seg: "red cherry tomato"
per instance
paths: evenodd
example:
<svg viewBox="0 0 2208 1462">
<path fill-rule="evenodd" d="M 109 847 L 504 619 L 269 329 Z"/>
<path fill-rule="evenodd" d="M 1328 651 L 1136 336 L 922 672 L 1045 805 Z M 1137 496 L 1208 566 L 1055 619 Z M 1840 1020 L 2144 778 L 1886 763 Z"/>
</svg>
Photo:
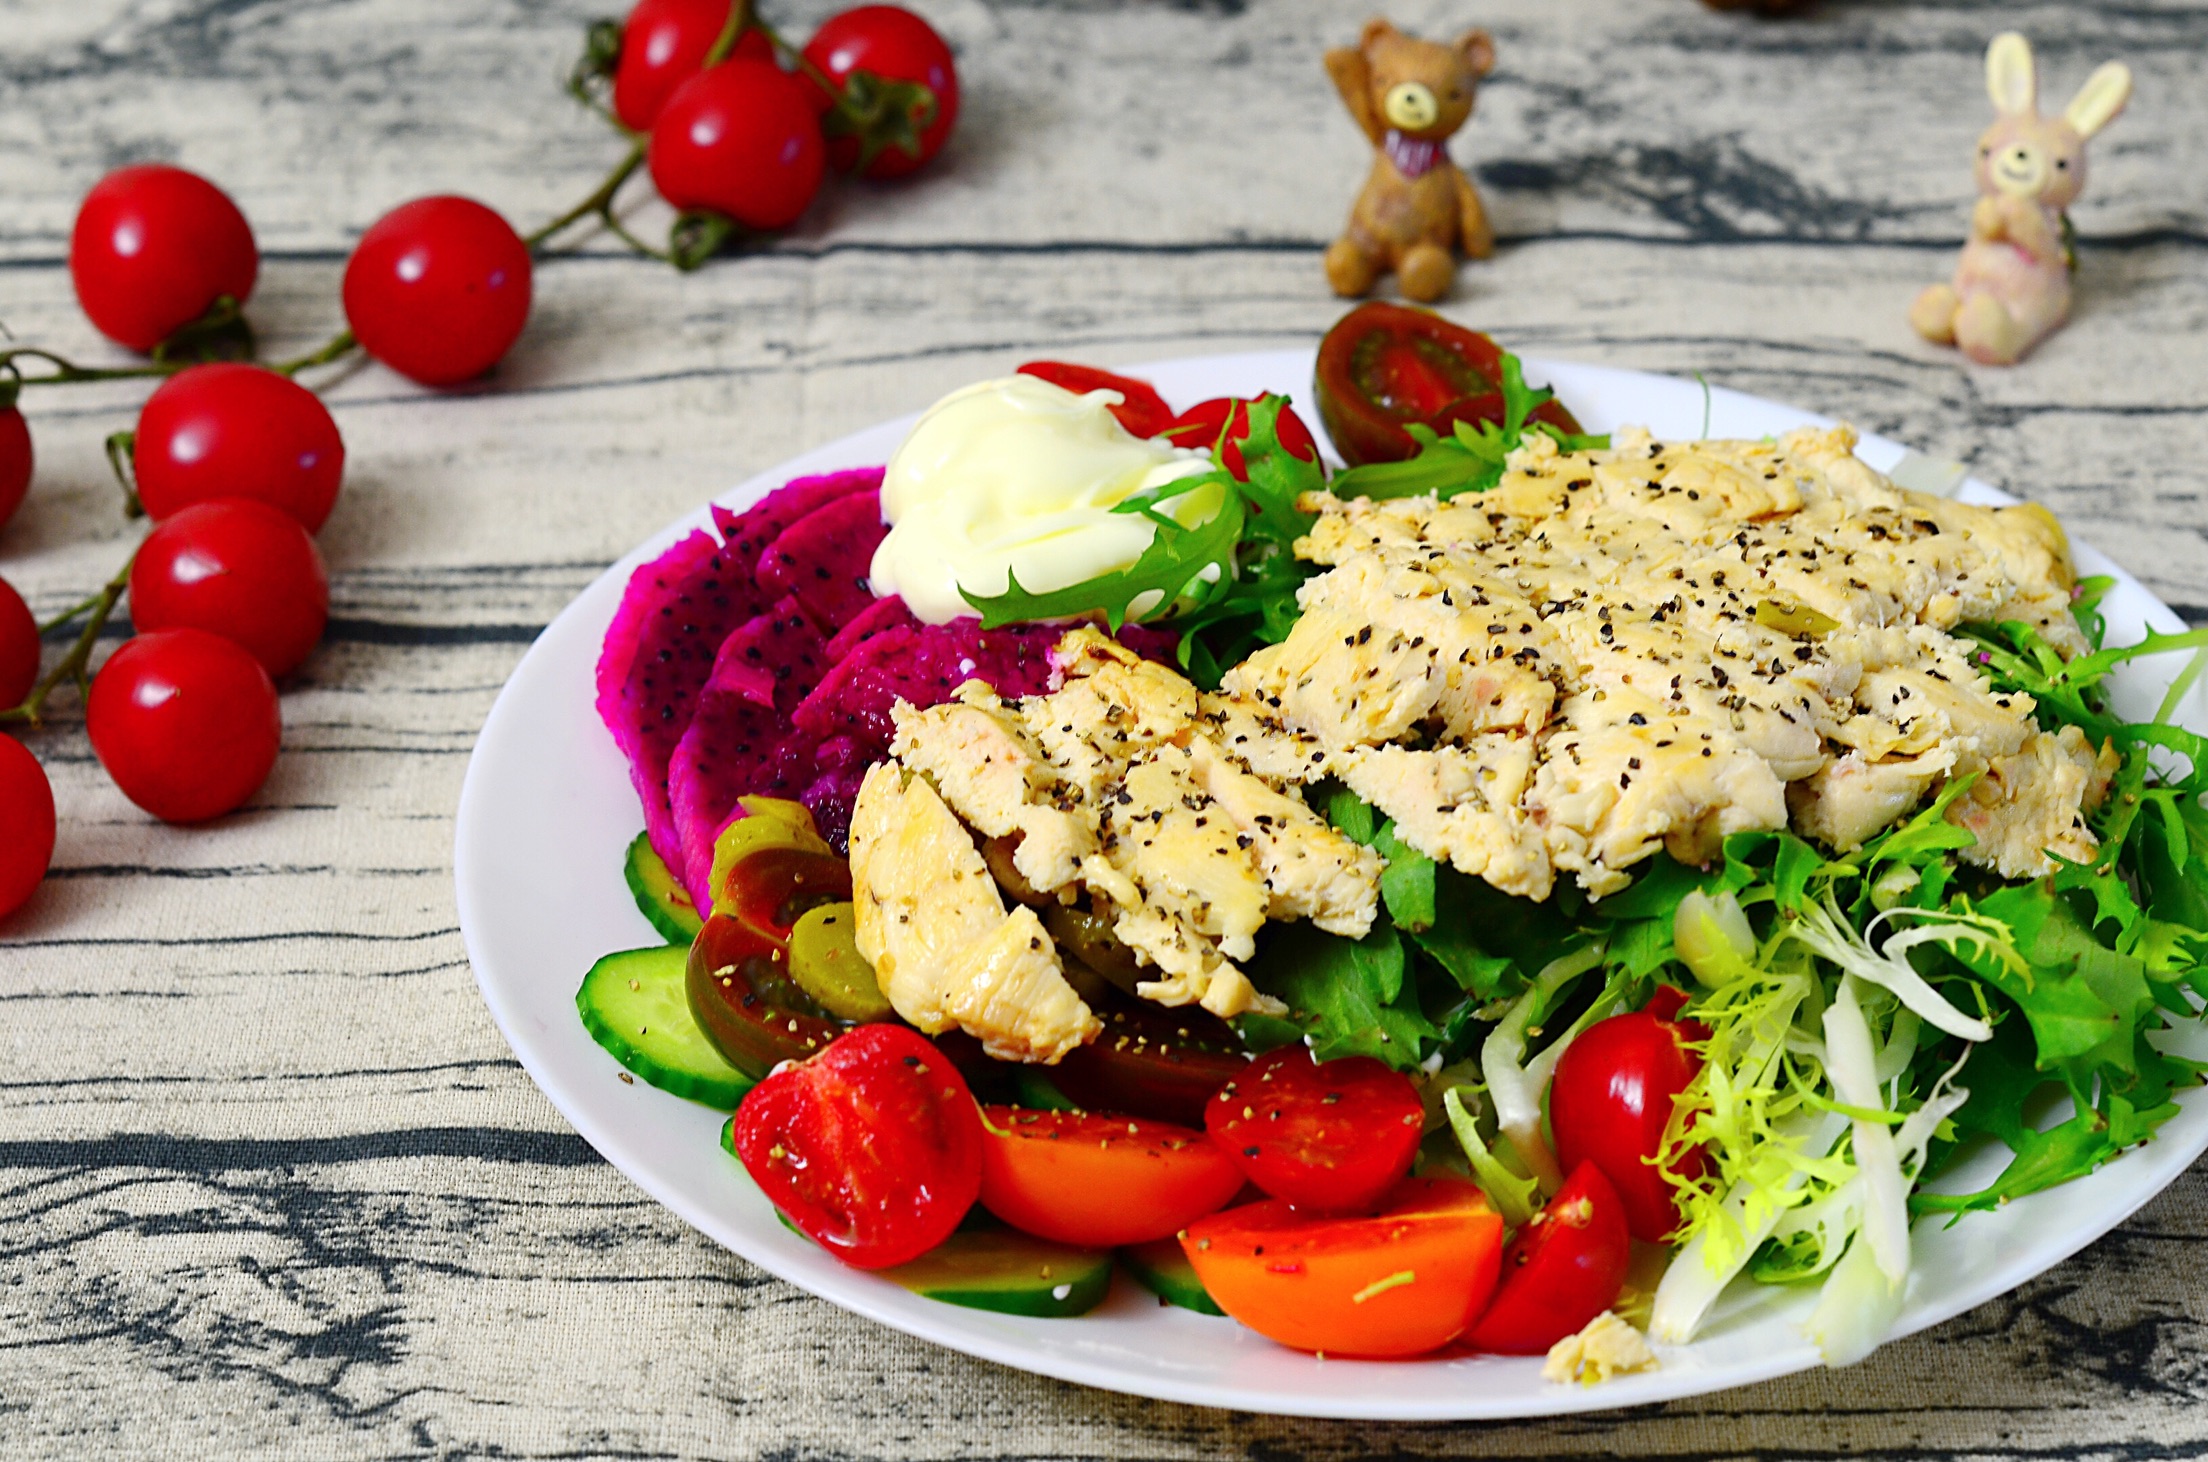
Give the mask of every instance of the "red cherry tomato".
<svg viewBox="0 0 2208 1462">
<path fill-rule="evenodd" d="M 147 537 L 133 563 L 128 587 L 132 621 L 139 632 L 184 628 L 202 629 L 237 643 L 255 657 L 272 678 L 294 670 L 318 644 L 328 619 L 329 589 L 324 562 L 312 538 L 298 522 L 267 504 L 245 499 L 224 499 L 192 505 L 164 521 Z"/>
<path fill-rule="evenodd" d="M 1244 1187 L 1241 1172 L 1204 1132 L 1171 1124 L 1096 1114 L 991 1106 L 986 1109 L 980 1202 L 1005 1223 L 1037 1236 L 1082 1247 L 1107 1248 L 1165 1239 L 1228 1203 Z"/>
<path fill-rule="evenodd" d="M 1320 416 L 1339 455 L 1351 466 L 1410 458 L 1420 450 L 1405 425 L 1418 422 L 1446 436 L 1458 421 L 1501 421 L 1506 407 L 1501 392 L 1501 348 L 1487 335 L 1463 328 L 1430 311 L 1372 301 L 1350 311 L 1323 336 L 1315 367 L 1314 388 Z M 1534 410 L 1533 417 L 1572 434 L 1581 431 L 1577 420 L 1553 398 Z"/>
<path fill-rule="evenodd" d="M 1079 394 L 1105 389 L 1121 393 L 1122 401 L 1108 409 L 1131 435 L 1144 438 L 1161 435 L 1174 420 L 1171 409 L 1151 384 L 1091 367 L 1056 361 L 1030 361 L 1016 368 L 1018 373 L 1030 375 Z"/>
<path fill-rule="evenodd" d="M 1497 1282 L 1504 1226 L 1475 1185 L 1465 1180 L 1409 1178 L 1385 1196 L 1378 1215 L 1358 1218 L 1312 1218 L 1277 1200 L 1235 1207 L 1194 1222 L 1181 1236 L 1181 1245 L 1207 1292 L 1230 1316 L 1283 1345 L 1332 1355 L 1390 1358 L 1428 1353 L 1458 1338 L 1481 1312 Z"/>
<path fill-rule="evenodd" d="M 1369 1208 L 1405 1177 L 1422 1134 L 1424 1105 L 1410 1080 L 1370 1057 L 1349 1057 L 1316 1065 L 1304 1045 L 1283 1047 L 1260 1057 L 1214 1095 L 1206 1111 L 1205 1129 L 1259 1188 L 1304 1210 L 1345 1213 Z"/>
<path fill-rule="evenodd" d="M 893 144 L 879 151 L 863 172 L 868 178 L 885 179 L 909 175 L 940 153 L 951 132 L 959 110 L 959 87 L 952 53 L 939 34 L 919 16 L 893 5 L 865 5 L 840 13 L 825 21 L 804 48 L 804 56 L 840 86 L 857 70 L 888 79 L 921 83 L 933 90 L 937 103 L 934 119 L 919 132 L 917 155 Z M 830 160 L 841 171 L 856 164 L 861 145 L 856 137 L 838 137 L 830 143 Z"/>
<path fill-rule="evenodd" d="M 479 377 L 506 355 L 527 322 L 532 296 L 532 268 L 528 246 L 498 213 L 471 199 L 448 195 L 418 199 L 392 210 L 366 231 L 347 263 L 342 284 L 343 306 L 352 331 L 368 354 L 409 378 L 430 387 L 452 385 Z"/>
<path fill-rule="evenodd" d="M 330 412 L 312 392 L 274 371 L 240 362 L 193 366 L 166 380 L 146 401 L 135 432 L 133 467 L 142 506 L 158 522 L 193 504 L 219 498 L 254 499 L 285 512 L 311 533 L 323 527 L 338 494 L 344 463 L 344 445 Z"/>
<path fill-rule="evenodd" d="M 818 193 L 824 175 L 826 151 L 810 83 L 784 72 L 770 62 L 742 58 L 709 68 L 683 83 L 668 100 L 651 132 L 647 161 L 655 187 L 673 208 L 718 213 L 754 230 L 777 230 L 797 221 Z"/>
<path fill-rule="evenodd" d="M 182 327 L 199 319 L 224 294 L 244 303 L 255 285 L 259 260 L 252 231 L 233 200 L 207 180 L 180 168 L 147 163 L 109 173 L 88 193 L 73 226 L 68 264 L 77 296 L 88 318 L 104 335 L 133 350 L 148 352 Z"/>
<path fill-rule="evenodd" d="M 906 1027 L 873 1023 L 844 1034 L 816 1057 L 771 1073 L 746 1095 L 733 1120 L 733 1146 L 756 1183 L 799 1230 L 855 1267 L 874 1269 L 903 1263 L 932 1249 L 957 1228 L 980 1192 L 984 1135 L 979 1111 L 957 1068 L 925 1039 Z"/>
<path fill-rule="evenodd" d="M 1503 1255 L 1501 1281 L 1493 1300 L 1466 1338 L 1476 1349 L 1514 1355 L 1544 1354 L 1559 1339 L 1577 1332 L 1617 1300 L 1630 1262 L 1630 1242 L 1622 1205 L 1616 1190 L 1593 1164 L 1575 1166 L 1559 1191 L 1512 1239 Z"/>
<path fill-rule="evenodd" d="M 56 840 L 56 811 L 50 784 L 36 757 L 16 739 L 0 733 L 0 921 L 27 902 L 49 868 Z"/>
<path fill-rule="evenodd" d="M 637 132 L 648 131 L 674 89 L 702 69 L 707 56 L 727 25 L 733 0 L 640 0 L 624 24 L 612 95 L 613 109 L 623 125 Z M 773 46 L 762 31 L 748 27 L 738 38 L 729 56 L 774 60 Z"/>
<path fill-rule="evenodd" d="M 1550 1091 L 1550 1117 L 1560 1163 L 1567 1171 L 1584 1160 L 1602 1171 L 1621 1199 L 1633 1237 L 1660 1242 L 1677 1226 L 1676 1189 L 1655 1164 L 1676 1100 L 1700 1068 L 1700 1059 L 1683 1045 L 1707 1035 L 1695 1024 L 1672 1019 L 1685 997 L 1663 986 L 1649 1008 L 1599 1021 L 1580 1035 L 1557 1062 Z M 1704 1166 L 1702 1150 L 1691 1148 L 1673 1168 L 1684 1178 L 1700 1177 Z"/>
<path fill-rule="evenodd" d="M 0 410 L 0 527 L 4 527 L 23 502 L 32 479 L 34 459 L 32 438 L 20 410 L 11 406 Z"/>
<path fill-rule="evenodd" d="M 1209 449 L 1219 444 L 1219 461 L 1237 481 L 1247 481 L 1247 467 L 1239 443 L 1249 435 L 1249 400 L 1237 398 L 1211 398 L 1178 415 L 1161 434 L 1178 446 Z M 1274 431 L 1284 451 L 1308 463 L 1318 461 L 1318 450 L 1313 436 L 1293 408 L 1283 403 Z"/>
<path fill-rule="evenodd" d="M 36 682 L 40 665 L 41 647 L 37 621 L 20 595 L 5 579 L 0 579 L 0 711 L 17 706 L 25 700 Z"/>
<path fill-rule="evenodd" d="M 87 732 L 100 762 L 127 797 L 150 814 L 174 824 L 204 821 L 235 809 L 261 788 L 275 762 L 281 737 L 280 711 L 272 683 L 258 661 L 233 642 L 195 628 L 140 634 L 118 648 L 95 677 L 86 709 Z"/>
</svg>

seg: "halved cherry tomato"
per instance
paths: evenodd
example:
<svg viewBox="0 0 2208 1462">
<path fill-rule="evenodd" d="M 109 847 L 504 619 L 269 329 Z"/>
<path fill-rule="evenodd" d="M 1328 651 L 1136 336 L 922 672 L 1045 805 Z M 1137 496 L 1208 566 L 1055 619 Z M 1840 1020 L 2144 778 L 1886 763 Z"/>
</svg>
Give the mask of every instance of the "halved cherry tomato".
<svg viewBox="0 0 2208 1462">
<path fill-rule="evenodd" d="M 1557 1061 L 1550 1093 L 1550 1118 L 1561 1165 L 1568 1171 L 1583 1160 L 1601 1170 L 1621 1199 L 1632 1236 L 1647 1241 L 1662 1241 L 1677 1225 L 1676 1189 L 1656 1163 L 1676 1100 L 1700 1069 L 1701 1061 L 1684 1043 L 1707 1038 L 1702 1026 L 1673 1019 L 1685 997 L 1669 987 L 1662 987 L 1646 1009 L 1601 1020 L 1582 1033 Z M 1705 1168 L 1703 1150 L 1694 1147 L 1677 1159 L 1672 1170 L 1687 1179 L 1699 1177 Z"/>
<path fill-rule="evenodd" d="M 1031 375 L 1078 394 L 1099 390 L 1117 391 L 1124 399 L 1109 409 L 1129 433 L 1142 439 L 1161 435 L 1174 421 L 1174 413 L 1154 388 L 1145 382 L 1087 366 L 1047 360 L 1027 362 L 1017 368 L 1018 373 Z"/>
<path fill-rule="evenodd" d="M 788 946 L 792 927 L 810 908 L 851 898 L 850 865 L 832 854 L 769 841 L 738 858 L 722 872 L 714 892 L 713 910 L 691 947 L 686 970 L 686 992 L 695 1020 L 724 1058 L 753 1077 L 763 1077 L 782 1061 L 807 1059 L 848 1029 L 819 1007 L 790 976 Z"/>
<path fill-rule="evenodd" d="M 986 1106 L 981 1203 L 1011 1226 L 1042 1237 L 1083 1247 L 1106 1248 L 1164 1239 L 1227 1204 L 1243 1188 L 1242 1174 L 1205 1133 L 1188 1127 L 1098 1114 Z"/>
<path fill-rule="evenodd" d="M 1301 1044 L 1280 1048 L 1258 1059 L 1214 1095 L 1205 1113 L 1205 1128 L 1256 1186 L 1303 1209 L 1320 1212 L 1350 1212 L 1371 1208 L 1405 1176 L 1423 1132 L 1423 1106 L 1418 1091 L 1408 1079 L 1371 1057 L 1350 1057 L 1317 1064 Z"/>
<path fill-rule="evenodd" d="M 1463 328 L 1432 312 L 1383 302 L 1369 302 L 1349 312 L 1325 334 L 1318 353 L 1314 384 L 1320 415 L 1337 452 L 1350 465 L 1408 459 L 1419 448 L 1404 426 L 1418 422 L 1446 435 L 1458 421 L 1502 420 L 1505 407 L 1501 391 L 1501 348 L 1487 335 Z M 1572 414 L 1552 398 L 1533 411 L 1533 417 L 1573 434 L 1582 430 Z"/>
<path fill-rule="evenodd" d="M 1180 414 L 1162 434 L 1177 446 L 1208 449 L 1219 443 L 1219 462 L 1238 481 L 1247 481 L 1247 467 L 1239 444 L 1249 433 L 1248 399 L 1223 397 L 1203 401 Z M 1316 461 L 1319 453 L 1311 433 L 1291 406 L 1283 404 L 1275 429 L 1280 445 L 1291 455 L 1306 461 Z M 1232 426 L 1222 442 L 1222 432 L 1232 420 Z"/>
<path fill-rule="evenodd" d="M 1067 1054 L 1051 1074 L 1051 1080 L 1065 1095 L 1089 1110 L 1128 1114 L 1201 1128 L 1210 1099 L 1224 1084 L 1250 1071 L 1249 1057 L 1229 1026 L 1197 1007 L 1167 1009 L 1146 1001 L 1128 1000 L 1095 1007 L 1104 1029 L 1097 1039 Z"/>
<path fill-rule="evenodd" d="M 755 1182 L 800 1231 L 855 1267 L 874 1269 L 906 1262 L 932 1249 L 957 1228 L 980 1192 L 983 1137 L 979 1110 L 958 1070 L 921 1036 L 902 1026 L 881 1024 L 856 1027 L 814 1058 L 770 1074 L 746 1095 L 733 1120 L 733 1146 Z"/>
<path fill-rule="evenodd" d="M 1231 1317 L 1286 1346 L 1334 1355 L 1382 1358 L 1413 1356 L 1437 1349 L 1462 1335 L 1486 1305 L 1500 1270 L 1504 1226 L 1475 1185 L 1465 1180 L 1412 1178 L 1395 1188 L 1376 1217 L 1310 1219 L 1277 1199 L 1227 1210 L 1190 1224 L 1180 1241 L 1206 1290 Z"/>
<path fill-rule="evenodd" d="M 1592 1163 L 1575 1166 L 1557 1194 L 1513 1237 L 1503 1256 L 1501 1281 L 1494 1298 L 1467 1338 L 1474 1348 L 1504 1354 L 1544 1354 L 1557 1341 L 1578 1331 L 1617 1300 L 1630 1262 L 1630 1241 L 1618 1192 Z"/>
</svg>

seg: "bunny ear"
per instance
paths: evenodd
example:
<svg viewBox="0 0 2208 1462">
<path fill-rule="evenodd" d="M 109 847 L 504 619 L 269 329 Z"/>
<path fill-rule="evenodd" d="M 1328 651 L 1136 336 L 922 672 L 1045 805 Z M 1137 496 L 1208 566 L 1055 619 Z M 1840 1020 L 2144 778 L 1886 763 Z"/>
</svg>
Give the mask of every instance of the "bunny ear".
<svg viewBox="0 0 2208 1462">
<path fill-rule="evenodd" d="M 1989 46 L 1986 59 L 1988 89 L 1995 108 L 2004 115 L 2033 114 L 2036 110 L 2037 93 L 2035 68 L 2029 43 L 2020 33 L 2004 32 L 1996 37 Z"/>
<path fill-rule="evenodd" d="M 2082 138 L 2090 138 L 2103 128 L 2121 112 L 2131 95 L 2132 78 L 2127 66 L 2113 61 L 2104 64 L 2096 70 L 2065 109 L 2064 118 Z"/>
</svg>

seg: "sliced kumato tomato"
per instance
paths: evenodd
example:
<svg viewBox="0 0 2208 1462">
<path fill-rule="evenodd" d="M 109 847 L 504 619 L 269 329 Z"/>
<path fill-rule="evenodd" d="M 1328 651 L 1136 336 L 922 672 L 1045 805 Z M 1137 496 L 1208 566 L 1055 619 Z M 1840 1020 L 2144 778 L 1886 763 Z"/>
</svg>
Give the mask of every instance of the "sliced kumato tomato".
<svg viewBox="0 0 2208 1462">
<path fill-rule="evenodd" d="M 1314 386 L 1320 415 L 1337 453 L 1351 466 L 1411 458 L 1420 449 L 1405 427 L 1418 423 L 1446 436 L 1458 420 L 1474 423 L 1503 420 L 1501 348 L 1487 335 L 1464 328 L 1433 312 L 1384 302 L 1369 302 L 1350 311 L 1323 336 L 1317 359 Z M 1533 418 L 1574 434 L 1582 429 L 1570 412 L 1552 398 L 1534 410 Z"/>
<path fill-rule="evenodd" d="M 1630 1263 L 1630 1238 L 1618 1192 L 1592 1163 L 1575 1166 L 1558 1193 L 1514 1235 L 1503 1257 L 1500 1288 L 1468 1338 L 1476 1348 L 1506 1354 L 1545 1354 L 1555 1342 L 1577 1332 L 1616 1301 Z"/>
<path fill-rule="evenodd" d="M 1418 1091 L 1407 1078 L 1370 1057 L 1351 1057 L 1315 1064 L 1307 1048 L 1293 1044 L 1260 1057 L 1215 1093 L 1205 1113 L 1205 1128 L 1256 1186 L 1303 1209 L 1319 1212 L 1353 1212 L 1369 1208 L 1406 1176 L 1423 1130 L 1424 1110 Z"/>
<path fill-rule="evenodd" d="M 1119 392 L 1123 400 L 1109 409 L 1131 435 L 1146 438 L 1160 435 L 1173 424 L 1175 415 L 1153 386 L 1140 380 L 1081 365 L 1047 360 L 1027 362 L 1017 368 L 1018 373 L 1030 375 L 1081 395 L 1101 389 Z"/>
<path fill-rule="evenodd" d="M 1420 1355 L 1447 1345 L 1469 1329 L 1494 1290 L 1501 1263 L 1503 1224 L 1476 1185 L 1460 1179 L 1404 1179 L 1370 1218 L 1311 1218 L 1276 1199 L 1226 1210 L 1189 1225 L 1180 1242 L 1208 1293 L 1227 1314 L 1283 1345 L 1330 1355 L 1388 1358 Z"/>
<path fill-rule="evenodd" d="M 923 1037 L 905 1027 L 876 1023 L 855 1028 L 814 1058 L 776 1070 L 746 1095 L 733 1120 L 730 1142 L 755 1182 L 799 1230 L 854 1267 L 873 1269 L 904 1263 L 931 1250 L 959 1226 L 980 1192 L 984 1138 L 979 1111 L 958 1069 Z"/>
<path fill-rule="evenodd" d="M 985 1133 L 981 1194 L 983 1206 L 1010 1225 L 1037 1236 L 1085 1247 L 1115 1247 L 1164 1239 L 1227 1204 L 1244 1185 L 1240 1171 L 1202 1131 L 1167 1123 L 1088 1113 L 991 1106 L 984 1109 Z"/>
</svg>

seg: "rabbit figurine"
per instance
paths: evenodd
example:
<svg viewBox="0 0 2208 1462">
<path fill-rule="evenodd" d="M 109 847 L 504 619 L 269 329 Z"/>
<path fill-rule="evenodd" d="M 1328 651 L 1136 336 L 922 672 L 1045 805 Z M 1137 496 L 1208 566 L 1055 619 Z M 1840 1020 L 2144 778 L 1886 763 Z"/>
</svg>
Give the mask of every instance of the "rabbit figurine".
<svg viewBox="0 0 2208 1462">
<path fill-rule="evenodd" d="M 1931 285 L 1918 296 L 1909 314 L 1912 327 L 1929 342 L 1958 345 L 1971 360 L 1988 365 L 2013 365 L 2066 320 L 2071 303 L 2073 267 L 2066 207 L 2078 197 L 2085 182 L 2085 142 L 2118 115 L 2131 95 L 2131 74 L 2122 63 L 2108 62 L 2096 70 L 2058 118 L 2044 118 L 2037 108 L 2037 82 L 2031 49 L 2024 37 L 2011 31 L 1995 37 L 1987 52 L 1988 87 L 1999 117 L 1980 139 L 1975 169 L 1980 194 L 1952 284 Z"/>
</svg>

